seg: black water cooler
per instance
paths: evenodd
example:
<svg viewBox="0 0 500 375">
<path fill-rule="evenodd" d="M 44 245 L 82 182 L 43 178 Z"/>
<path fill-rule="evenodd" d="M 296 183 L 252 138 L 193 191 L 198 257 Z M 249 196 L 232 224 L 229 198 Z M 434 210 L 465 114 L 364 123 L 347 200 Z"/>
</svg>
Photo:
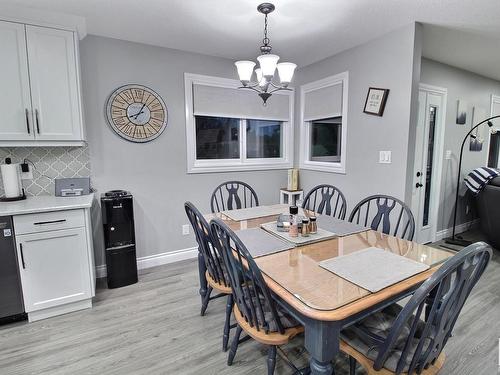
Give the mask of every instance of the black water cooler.
<svg viewBox="0 0 500 375">
<path fill-rule="evenodd" d="M 101 200 L 102 215 L 104 234 L 107 275 L 107 280 L 108 288 L 116 288 L 136 283 L 138 281 L 135 239 L 133 204 L 133 197 L 129 192 L 121 190 L 112 190 L 102 195 Z"/>
</svg>

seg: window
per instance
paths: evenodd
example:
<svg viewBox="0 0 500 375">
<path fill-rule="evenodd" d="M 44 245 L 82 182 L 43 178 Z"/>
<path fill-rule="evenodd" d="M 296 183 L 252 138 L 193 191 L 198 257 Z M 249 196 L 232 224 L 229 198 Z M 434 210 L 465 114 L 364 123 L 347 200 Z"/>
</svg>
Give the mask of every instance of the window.
<svg viewBox="0 0 500 375">
<path fill-rule="evenodd" d="M 342 117 L 331 118 L 311 121 L 310 130 L 310 161 L 339 162 L 341 161 L 341 147 Z"/>
<path fill-rule="evenodd" d="M 345 173 L 347 130 L 347 107 L 348 73 L 346 72 L 301 86 L 301 121 L 300 134 L 301 138 L 300 147 L 300 168 L 339 173 Z"/>
<path fill-rule="evenodd" d="M 293 111 L 293 91 L 274 94 L 265 107 L 260 98 L 253 92 L 238 90 L 239 82 L 220 78 L 186 74 L 185 78 L 186 88 L 186 124 L 188 173 L 201 173 L 240 170 L 285 169 L 292 167 L 293 143 L 293 129 L 290 121 Z"/>
</svg>

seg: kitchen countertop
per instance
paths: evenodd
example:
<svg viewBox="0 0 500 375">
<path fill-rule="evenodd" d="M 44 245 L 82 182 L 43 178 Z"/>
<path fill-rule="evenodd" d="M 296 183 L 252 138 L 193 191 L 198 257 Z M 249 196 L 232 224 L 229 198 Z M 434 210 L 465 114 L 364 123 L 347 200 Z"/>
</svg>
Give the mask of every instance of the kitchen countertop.
<svg viewBox="0 0 500 375">
<path fill-rule="evenodd" d="M 59 197 L 46 195 L 40 196 L 28 196 L 26 200 L 10 202 L 0 202 L 0 216 L 5 216 L 35 213 L 57 211 L 84 208 L 91 208 L 94 196 L 92 193 L 88 195 L 75 197 Z"/>
</svg>

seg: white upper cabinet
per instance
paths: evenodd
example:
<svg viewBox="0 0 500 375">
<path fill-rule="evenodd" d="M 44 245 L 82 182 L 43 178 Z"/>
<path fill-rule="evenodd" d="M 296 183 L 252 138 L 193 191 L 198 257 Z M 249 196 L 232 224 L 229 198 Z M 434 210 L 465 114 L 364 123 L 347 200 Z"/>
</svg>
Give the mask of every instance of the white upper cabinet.
<svg viewBox="0 0 500 375">
<path fill-rule="evenodd" d="M 0 141 L 7 140 L 34 140 L 33 127 L 31 121 L 31 104 L 25 36 L 25 26 L 21 24 L 9 22 L 0 22 L 0 45 L 2 49 L 0 65 L 0 111 L 1 115 L 0 122 Z"/>
<path fill-rule="evenodd" d="M 0 120 L 0 146 L 8 145 L 15 146 L 78 145 L 84 141 L 83 120 L 82 122 L 77 39 L 72 31 L 0 21 L 0 40 L 2 47 L 6 46 L 7 53 L 2 53 L 2 60 L 6 57 L 6 63 L 2 61 L 0 94 L 0 111 L 7 114 L 10 121 Z"/>
</svg>

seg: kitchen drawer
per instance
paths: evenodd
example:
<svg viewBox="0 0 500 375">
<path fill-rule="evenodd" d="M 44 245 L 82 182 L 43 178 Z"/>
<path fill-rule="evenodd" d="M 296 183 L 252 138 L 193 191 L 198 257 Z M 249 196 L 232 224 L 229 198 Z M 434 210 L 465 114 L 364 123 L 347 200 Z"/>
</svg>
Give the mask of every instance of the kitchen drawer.
<svg viewBox="0 0 500 375">
<path fill-rule="evenodd" d="M 43 232 L 55 230 L 74 228 L 85 226 L 84 209 L 76 209 L 74 210 L 69 210 L 49 212 L 33 214 L 19 215 L 14 216 L 14 229 L 16 235 Z"/>
</svg>

